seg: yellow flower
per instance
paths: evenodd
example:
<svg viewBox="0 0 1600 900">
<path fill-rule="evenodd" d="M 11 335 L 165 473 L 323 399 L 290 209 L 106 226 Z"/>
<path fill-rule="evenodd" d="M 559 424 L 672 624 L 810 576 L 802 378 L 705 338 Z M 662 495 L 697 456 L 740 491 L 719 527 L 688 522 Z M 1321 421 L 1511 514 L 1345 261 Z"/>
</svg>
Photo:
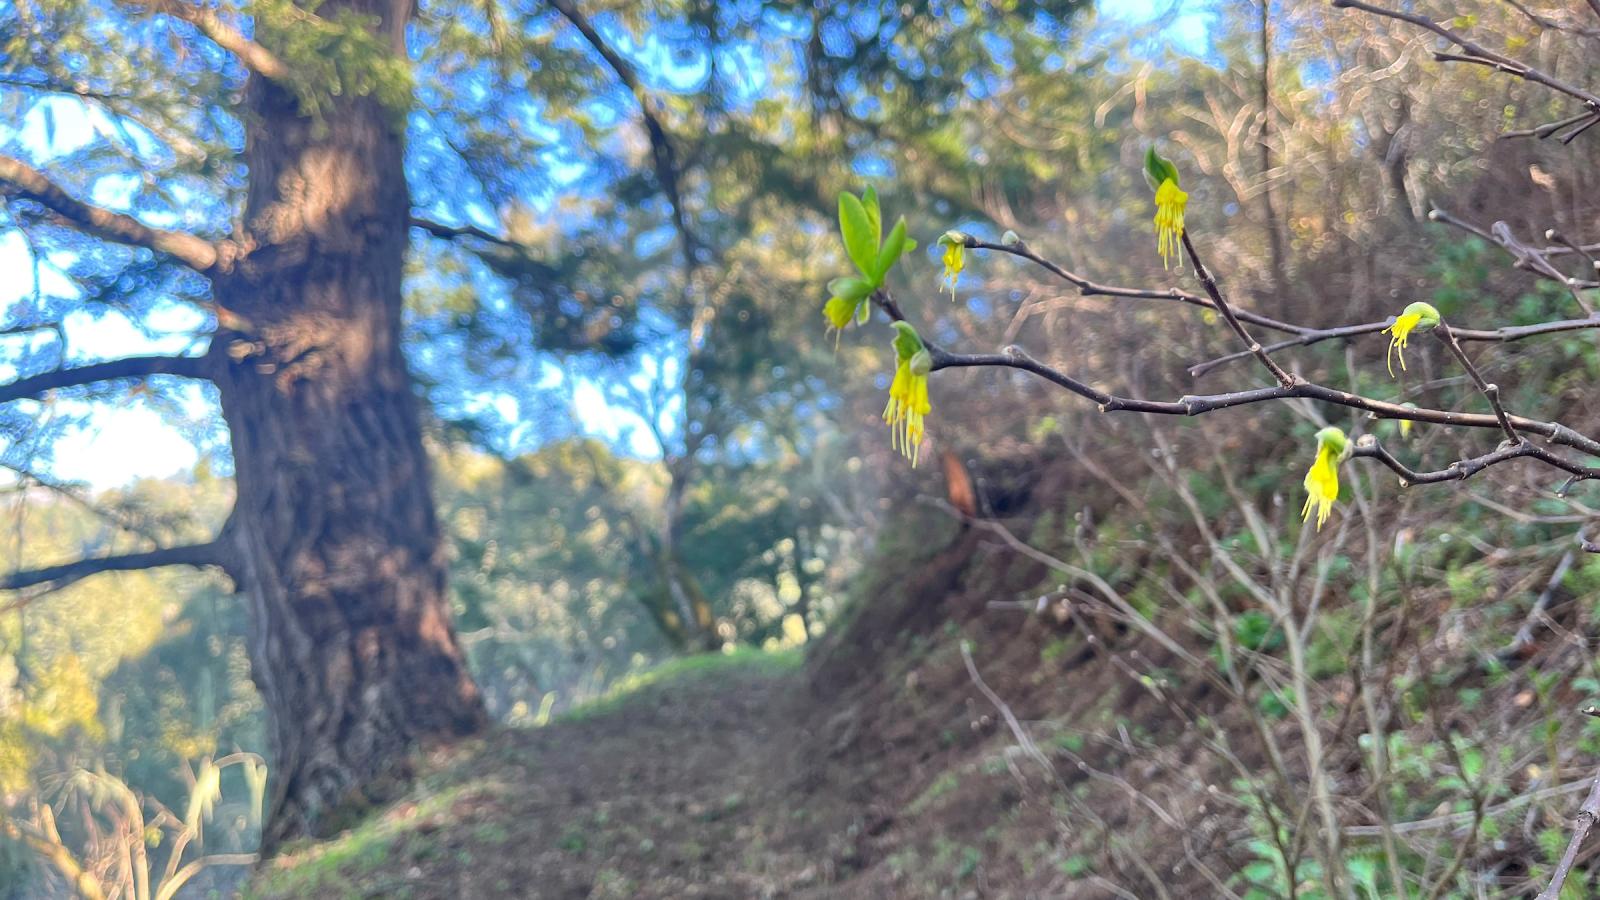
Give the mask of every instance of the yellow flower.
<svg viewBox="0 0 1600 900">
<path fill-rule="evenodd" d="M 1322 428 L 1316 435 L 1318 449 L 1316 459 L 1306 474 L 1303 484 L 1308 495 L 1302 510 L 1302 520 L 1309 520 L 1313 507 L 1316 508 L 1318 530 L 1324 524 L 1339 493 L 1338 464 L 1348 455 L 1349 449 L 1348 441 L 1343 431 L 1335 427 Z"/>
<path fill-rule="evenodd" d="M 1158 233 L 1158 251 L 1169 269 L 1171 257 L 1179 255 L 1181 238 L 1184 232 L 1184 213 L 1188 195 L 1179 188 L 1175 180 L 1169 178 L 1161 182 L 1155 196 L 1157 211 L 1154 220 Z M 1178 267 L 1182 268 L 1182 260 L 1180 255 Z"/>
<path fill-rule="evenodd" d="M 1404 351 L 1408 343 L 1409 335 L 1418 328 L 1431 329 L 1439 324 L 1440 318 L 1438 311 L 1432 306 L 1424 302 L 1415 302 L 1408 305 L 1390 326 L 1382 332 L 1392 334 L 1387 359 L 1389 374 L 1393 377 L 1393 356 L 1398 349 L 1402 370 L 1406 370 Z"/>
<path fill-rule="evenodd" d="M 931 410 L 927 383 L 932 365 L 932 358 L 912 326 L 904 322 L 894 322 L 897 333 L 893 343 L 897 364 L 883 418 L 890 427 L 892 447 L 907 457 L 916 466 L 924 433 L 924 418 Z"/>
<path fill-rule="evenodd" d="M 956 286 L 959 277 L 964 268 L 964 253 L 966 237 L 963 233 L 951 230 L 941 236 L 938 241 L 944 248 L 942 259 L 944 283 L 952 293 L 952 300 L 956 300 Z"/>
</svg>

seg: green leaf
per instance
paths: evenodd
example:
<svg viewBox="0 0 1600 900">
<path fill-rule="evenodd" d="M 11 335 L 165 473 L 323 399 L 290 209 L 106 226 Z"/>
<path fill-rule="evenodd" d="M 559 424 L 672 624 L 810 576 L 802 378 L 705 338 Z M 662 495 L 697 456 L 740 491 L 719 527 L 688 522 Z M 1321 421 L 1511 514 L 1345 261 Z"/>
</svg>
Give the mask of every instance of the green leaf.
<svg viewBox="0 0 1600 900">
<path fill-rule="evenodd" d="M 840 297 L 852 302 L 857 301 L 869 295 L 875 288 L 875 284 L 870 279 L 851 276 L 836 278 L 829 282 L 828 288 L 832 296 Z"/>
<path fill-rule="evenodd" d="M 892 324 L 897 333 L 893 341 L 893 346 L 899 359 L 908 360 L 918 352 L 924 349 L 923 343 L 913 326 L 903 321 L 897 321 Z"/>
<path fill-rule="evenodd" d="M 907 238 L 905 220 L 903 215 L 896 223 L 878 253 L 873 276 L 880 284 L 906 249 Z"/>
<path fill-rule="evenodd" d="M 865 188 L 862 197 L 863 206 L 867 213 L 871 228 L 871 233 L 875 247 L 881 244 L 882 232 L 880 202 L 875 187 L 870 185 Z"/>
<path fill-rule="evenodd" d="M 1179 184 L 1179 174 L 1175 165 L 1170 161 L 1160 156 L 1152 146 L 1147 151 L 1145 162 L 1145 172 L 1149 180 L 1152 189 L 1158 188 L 1165 180 L 1172 179 L 1175 184 Z"/>
<path fill-rule="evenodd" d="M 841 235 L 848 255 L 863 275 L 872 278 L 872 268 L 877 258 L 878 244 L 871 220 L 861 200 L 849 192 L 841 192 L 839 199 L 839 211 Z"/>
</svg>

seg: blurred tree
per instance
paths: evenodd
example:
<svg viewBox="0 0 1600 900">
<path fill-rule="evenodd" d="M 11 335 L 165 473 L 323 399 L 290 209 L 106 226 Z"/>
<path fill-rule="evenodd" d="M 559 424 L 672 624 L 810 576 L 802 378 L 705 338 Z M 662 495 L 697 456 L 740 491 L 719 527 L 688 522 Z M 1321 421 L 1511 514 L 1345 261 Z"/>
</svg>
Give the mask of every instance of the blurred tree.
<svg viewBox="0 0 1600 900">
<path fill-rule="evenodd" d="M 736 266 L 738 247 L 793 228 L 796 214 L 893 150 L 922 172 L 962 172 L 966 146 L 941 121 L 959 97 L 1003 82 L 1017 65 L 1042 61 L 1078 2 L 1011 2 L 997 20 L 986 3 L 872 3 L 826 8 L 807 3 L 491 3 L 263 0 L 244 6 L 122 0 L 32 0 L 0 10 L 2 102 L 39 129 L 11 135 L 0 173 L 7 214 L 27 234 L 35 261 L 72 282 L 65 294 L 41 290 L 9 312 L 6 331 L 27 336 L 10 356 L 20 377 L 0 390 L 13 467 L 36 472 L 26 451 L 46 446 L 65 420 L 51 420 L 55 393 L 106 399 L 131 382 L 137 395 L 184 396 L 176 380 L 214 384 L 227 426 L 238 503 L 210 541 L 156 546 L 13 574 L 6 588 L 56 587 L 94 572 L 171 565 L 221 566 L 250 599 L 252 671 L 269 713 L 274 780 L 266 846 L 312 831 L 418 742 L 474 732 L 485 718 L 450 622 L 440 538 L 404 343 L 411 341 L 424 386 L 442 415 L 495 439 L 476 411 L 488 387 L 539 404 L 539 350 L 649 353 L 679 359 L 677 425 L 662 435 L 669 479 L 654 561 L 694 645 L 713 644 L 709 598 L 686 573 L 680 549 L 690 487 L 716 457 L 759 459 L 783 439 L 753 426 L 752 410 L 784 397 L 795 414 L 819 409 L 811 372 L 819 344 L 778 338 L 812 316 L 783 291 L 811 273 Z M 51 339 L 72 313 L 117 314 L 156 334 L 178 306 L 205 311 L 166 335 L 170 354 L 85 360 Z M 425 276 L 405 317 L 404 263 L 411 226 L 446 242 L 416 255 Z M 90 135 L 57 153 L 57 126 L 66 114 Z M 943 175 L 930 175 L 930 192 L 964 197 Z M 766 340 L 733 353 L 733 330 Z M 815 541 L 815 523 L 790 529 L 797 543 Z"/>
</svg>

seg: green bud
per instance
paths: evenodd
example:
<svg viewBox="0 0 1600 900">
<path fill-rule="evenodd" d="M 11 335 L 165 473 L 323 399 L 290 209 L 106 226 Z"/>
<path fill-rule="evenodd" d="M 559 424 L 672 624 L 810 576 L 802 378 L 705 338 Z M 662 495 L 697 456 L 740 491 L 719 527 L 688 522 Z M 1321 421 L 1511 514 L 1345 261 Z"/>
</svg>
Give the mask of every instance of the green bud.
<svg viewBox="0 0 1600 900">
<path fill-rule="evenodd" d="M 1324 447 L 1330 448 L 1340 460 L 1347 458 L 1351 449 L 1346 435 L 1340 428 L 1330 426 L 1317 432 L 1315 436 L 1320 450 Z"/>
<path fill-rule="evenodd" d="M 1177 185 L 1181 186 L 1178 170 L 1175 164 L 1159 155 L 1151 146 L 1147 151 L 1145 159 L 1144 173 L 1152 190 L 1158 189 L 1163 182 L 1170 179 Z"/>
<path fill-rule="evenodd" d="M 915 375 L 926 377 L 932 370 L 932 356 L 925 348 L 916 352 L 911 358 L 909 364 L 910 371 Z"/>
<path fill-rule="evenodd" d="M 1410 315 L 1415 314 L 1420 317 L 1417 323 L 1416 328 L 1430 329 L 1438 325 L 1441 320 L 1441 316 L 1435 307 L 1425 302 L 1418 301 L 1410 304 L 1404 309 L 1402 315 Z"/>
</svg>

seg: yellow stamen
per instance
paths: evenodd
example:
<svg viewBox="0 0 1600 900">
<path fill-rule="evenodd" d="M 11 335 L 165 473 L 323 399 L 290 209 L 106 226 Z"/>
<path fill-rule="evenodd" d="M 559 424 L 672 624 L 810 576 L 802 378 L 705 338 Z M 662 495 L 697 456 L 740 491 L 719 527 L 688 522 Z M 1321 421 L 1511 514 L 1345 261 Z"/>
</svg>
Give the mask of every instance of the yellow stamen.
<svg viewBox="0 0 1600 900">
<path fill-rule="evenodd" d="M 1180 189 L 1174 179 L 1168 178 L 1161 183 L 1156 192 L 1157 213 L 1154 220 L 1158 233 L 1158 250 L 1166 267 L 1170 268 L 1171 257 L 1179 256 L 1181 240 L 1184 230 L 1184 213 L 1188 195 Z M 1180 255 L 1178 264 L 1181 269 L 1182 260 Z"/>
</svg>

